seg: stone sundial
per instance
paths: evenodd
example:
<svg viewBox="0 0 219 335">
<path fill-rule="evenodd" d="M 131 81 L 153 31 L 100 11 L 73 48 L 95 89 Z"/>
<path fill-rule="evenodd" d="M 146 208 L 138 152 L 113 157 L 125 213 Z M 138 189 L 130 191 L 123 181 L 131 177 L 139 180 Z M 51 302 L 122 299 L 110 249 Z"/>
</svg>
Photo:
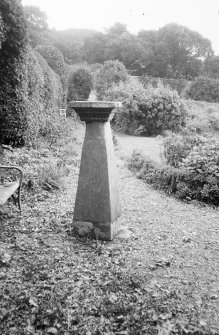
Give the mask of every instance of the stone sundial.
<svg viewBox="0 0 219 335">
<path fill-rule="evenodd" d="M 104 101 L 70 101 L 68 106 L 74 109 L 79 116 L 81 120 L 86 122 L 86 131 L 82 151 L 80 170 L 73 219 L 73 230 L 76 235 L 83 236 L 105 240 L 112 240 L 117 232 L 118 228 L 116 221 L 121 214 L 121 208 L 118 189 L 114 149 L 110 124 L 109 120 L 112 110 L 117 107 L 121 107 L 121 103 Z"/>
</svg>

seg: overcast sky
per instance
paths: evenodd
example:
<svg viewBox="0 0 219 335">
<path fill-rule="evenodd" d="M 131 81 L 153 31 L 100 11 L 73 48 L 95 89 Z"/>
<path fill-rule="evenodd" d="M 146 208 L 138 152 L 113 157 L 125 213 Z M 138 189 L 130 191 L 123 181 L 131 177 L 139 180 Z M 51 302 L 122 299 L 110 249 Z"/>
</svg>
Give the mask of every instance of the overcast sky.
<svg viewBox="0 0 219 335">
<path fill-rule="evenodd" d="M 212 42 L 212 46 L 216 54 L 219 54 L 219 0 L 76 0 L 78 1 L 70 0 L 22 0 L 22 5 L 33 5 L 38 7 L 47 14 L 49 27 L 54 28 L 58 30 L 62 30 L 70 28 L 87 28 L 102 31 L 117 22 L 123 23 L 127 25 L 127 29 L 132 33 L 136 33 L 143 29 L 148 30 L 153 29 L 157 29 L 168 23 L 177 23 L 199 32 L 203 36 L 208 38 Z"/>
</svg>

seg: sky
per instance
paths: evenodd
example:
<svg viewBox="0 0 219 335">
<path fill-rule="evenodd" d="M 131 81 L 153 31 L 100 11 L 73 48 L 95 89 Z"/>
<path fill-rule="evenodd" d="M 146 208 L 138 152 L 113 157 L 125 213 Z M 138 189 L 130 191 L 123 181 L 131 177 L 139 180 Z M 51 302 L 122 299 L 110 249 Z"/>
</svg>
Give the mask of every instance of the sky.
<svg viewBox="0 0 219 335">
<path fill-rule="evenodd" d="M 115 23 L 119 22 L 127 25 L 128 31 L 134 34 L 141 30 L 149 30 L 158 29 L 169 23 L 177 23 L 199 32 L 202 36 L 207 38 L 211 41 L 214 52 L 219 55 L 219 0 L 76 0 L 22 0 L 23 6 L 28 5 L 33 5 L 38 7 L 47 14 L 49 27 L 58 30 L 63 30 L 71 28 L 86 28 L 100 31 L 104 31 Z"/>
</svg>

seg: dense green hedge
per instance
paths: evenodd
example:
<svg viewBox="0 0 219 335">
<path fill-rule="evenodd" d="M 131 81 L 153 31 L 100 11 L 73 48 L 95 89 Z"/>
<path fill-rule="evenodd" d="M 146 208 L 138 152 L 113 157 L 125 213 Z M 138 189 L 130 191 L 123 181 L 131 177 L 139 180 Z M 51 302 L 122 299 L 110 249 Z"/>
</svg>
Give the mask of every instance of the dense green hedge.
<svg viewBox="0 0 219 335">
<path fill-rule="evenodd" d="M 19 145 L 24 143 L 23 133 L 26 128 L 25 106 L 22 88 L 22 84 L 24 69 L 24 64 L 27 41 L 27 28 L 25 22 L 23 10 L 19 0 L 1 0 L 0 5 L 0 35 L 0 86 L 0 143 L 7 143 Z"/>
<path fill-rule="evenodd" d="M 215 79 L 203 77 L 199 77 L 193 82 L 192 82 L 188 89 L 186 93 L 187 97 L 192 98 L 190 99 L 197 100 L 210 102 L 214 102 L 218 103 L 219 101 L 219 79 Z"/>
<path fill-rule="evenodd" d="M 26 71 L 23 83 L 23 88 L 25 92 L 27 123 L 28 126 L 25 132 L 25 139 L 28 144 L 36 145 L 38 139 L 42 136 L 50 138 L 56 136 L 56 132 L 59 122 L 59 116 L 58 111 L 61 106 L 63 93 L 62 88 L 61 79 L 49 66 L 43 57 L 38 53 L 30 50 L 27 55 L 26 66 Z"/>
<path fill-rule="evenodd" d="M 62 53 L 56 48 L 52 46 L 48 45 L 40 45 L 35 48 L 35 51 L 39 53 L 47 62 L 51 69 L 60 76 L 63 87 L 63 92 L 66 92 L 67 86 L 67 68 Z M 64 98 L 63 96 L 63 103 L 66 96 L 66 93 Z"/>
</svg>

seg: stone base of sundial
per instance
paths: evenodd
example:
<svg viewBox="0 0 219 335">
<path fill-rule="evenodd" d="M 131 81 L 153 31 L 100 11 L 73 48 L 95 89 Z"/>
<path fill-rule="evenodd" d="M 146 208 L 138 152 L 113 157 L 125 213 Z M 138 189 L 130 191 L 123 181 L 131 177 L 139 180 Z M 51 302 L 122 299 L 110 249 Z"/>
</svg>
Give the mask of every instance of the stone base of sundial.
<svg viewBox="0 0 219 335">
<path fill-rule="evenodd" d="M 73 220 L 73 230 L 75 234 L 83 237 L 87 237 L 104 240 L 112 240 L 118 230 L 117 220 L 121 213 L 121 208 L 117 180 L 113 141 L 109 118 L 111 111 L 116 107 L 118 103 L 110 102 L 78 102 L 71 101 L 68 106 L 75 109 L 81 120 L 86 122 L 86 131 L 82 151 L 81 161 L 78 185 L 75 204 Z"/>
</svg>

